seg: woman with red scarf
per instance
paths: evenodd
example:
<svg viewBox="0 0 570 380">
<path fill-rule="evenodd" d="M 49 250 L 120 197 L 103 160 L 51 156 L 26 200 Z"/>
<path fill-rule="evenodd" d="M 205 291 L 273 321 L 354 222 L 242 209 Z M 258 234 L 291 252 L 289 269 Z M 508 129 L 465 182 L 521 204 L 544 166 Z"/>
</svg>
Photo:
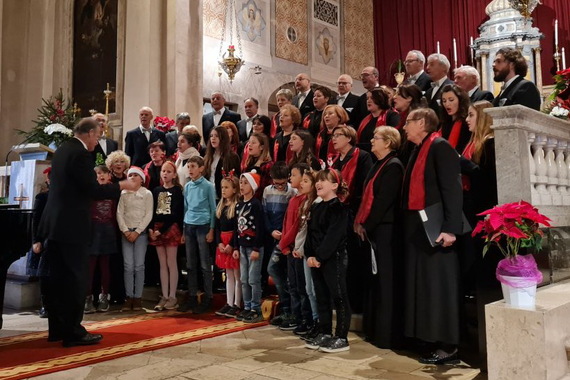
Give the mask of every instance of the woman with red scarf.
<svg viewBox="0 0 570 380">
<path fill-rule="evenodd" d="M 274 140 L 272 156 L 274 162 L 283 161 L 289 164 L 289 163 L 293 157 L 293 152 L 291 151 L 289 143 L 292 132 L 298 127 L 301 121 L 301 115 L 299 109 L 292 105 L 284 105 L 280 111 L 280 125 L 281 131 L 277 133 Z"/>
<path fill-rule="evenodd" d="M 309 131 L 315 139 L 321 128 L 321 121 L 323 112 L 325 107 L 326 107 L 332 96 L 332 92 L 329 88 L 322 86 L 317 86 L 314 90 L 313 100 L 313 104 L 315 109 L 306 116 L 303 121 L 303 128 Z"/>
<path fill-rule="evenodd" d="M 396 128 L 400 131 L 401 141 L 400 148 L 398 153 L 398 157 L 403 164 L 406 165 L 408 161 L 411 152 L 415 145 L 407 141 L 403 127 L 406 121 L 407 115 L 413 110 L 422 107 L 427 107 L 427 102 L 423 96 L 422 91 L 416 84 L 403 84 L 397 87 L 396 92 L 393 98 L 394 109 L 400 114 L 400 121 Z"/>
<path fill-rule="evenodd" d="M 367 341 L 381 348 L 392 348 L 401 344 L 402 332 L 402 312 L 401 301 L 403 292 L 402 269 L 402 256 L 398 249 L 396 224 L 400 209 L 400 198 L 404 168 L 401 162 L 396 156 L 401 140 L 399 131 L 392 127 L 383 126 L 377 128 L 371 142 L 372 152 L 378 160 L 367 174 L 364 185 L 363 199 L 354 222 L 354 230 L 362 241 L 370 240 L 374 251 L 377 273 L 373 275 L 370 269 L 365 273 L 369 279 L 369 283 L 365 290 L 363 318 L 363 328 Z"/>
<path fill-rule="evenodd" d="M 379 88 L 375 88 L 367 93 L 367 109 L 370 113 L 363 119 L 357 131 L 357 146 L 365 151 L 370 152 L 371 150 L 371 141 L 376 127 L 385 125 L 392 126 L 397 126 L 400 121 L 400 117 L 397 112 L 391 109 L 390 100 L 387 92 Z"/>
<path fill-rule="evenodd" d="M 280 89 L 276 94 L 276 100 L 279 111 L 271 117 L 270 128 L 268 132 L 264 132 L 269 138 L 271 142 L 281 130 L 280 125 L 280 116 L 281 108 L 286 105 L 291 105 L 292 103 L 293 93 L 288 89 Z"/>
<path fill-rule="evenodd" d="M 354 146 L 356 141 L 356 131 L 351 127 L 342 125 L 335 128 L 332 133 L 333 148 L 339 153 L 332 158 L 331 167 L 340 171 L 348 189 L 348 196 L 338 198 L 349 207 L 349 226 L 352 226 L 354 218 L 361 202 L 363 186 L 366 175 L 372 166 L 372 159 L 366 151 Z M 364 296 L 368 284 L 363 279 L 363 274 L 370 272 L 370 247 L 367 241 L 361 241 L 355 233 L 349 228 L 347 239 L 348 264 L 347 271 L 347 287 L 351 309 L 356 313 L 362 313 L 364 305 Z"/>
<path fill-rule="evenodd" d="M 461 154 L 465 148 L 471 136 L 466 120 L 467 115 L 470 102 L 468 94 L 461 88 L 456 85 L 449 85 L 443 87 L 441 94 L 441 106 L 440 115 L 441 127 L 440 132 L 442 137 L 447 140 L 452 147 L 456 149 L 457 152 Z"/>
<path fill-rule="evenodd" d="M 320 130 L 316 138 L 315 147 L 314 151 L 318 158 L 330 166 L 332 161 L 332 158 L 336 156 L 337 152 L 334 148 L 332 136 L 333 130 L 338 126 L 344 124 L 348 121 L 348 115 L 342 106 L 335 105 L 327 105 L 323 111 Z"/>
<path fill-rule="evenodd" d="M 433 351 L 419 360 L 421 364 L 454 364 L 459 362 L 457 347 L 459 343 L 460 327 L 460 275 L 458 254 L 455 243 L 457 235 L 462 233 L 462 191 L 461 186 L 459 156 L 446 140 L 440 137 L 436 131 L 439 122 L 434 110 L 427 108 L 421 108 L 410 112 L 404 127 L 408 140 L 417 145 L 411 155 L 404 177 L 402 195 L 404 238 L 404 266 L 406 289 L 404 299 L 405 314 L 404 319 L 406 336 L 433 344 Z M 436 227 L 440 232 L 433 247 L 428 239 L 422 221 L 426 219 L 426 209 L 429 205 L 436 208 L 441 205 L 441 225 Z M 440 219 L 431 217 L 431 223 Z"/>
</svg>

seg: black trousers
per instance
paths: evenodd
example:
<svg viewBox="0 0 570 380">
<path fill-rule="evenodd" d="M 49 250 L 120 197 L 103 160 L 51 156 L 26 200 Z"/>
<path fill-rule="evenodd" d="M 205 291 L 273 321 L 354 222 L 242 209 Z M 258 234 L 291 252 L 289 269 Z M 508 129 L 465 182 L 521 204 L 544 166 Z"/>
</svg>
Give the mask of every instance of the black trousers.
<svg viewBox="0 0 570 380">
<path fill-rule="evenodd" d="M 349 330 L 351 319 L 351 311 L 348 298 L 346 282 L 347 263 L 348 261 L 347 252 L 344 250 L 334 254 L 328 261 L 321 263 L 320 268 L 311 268 L 318 308 L 319 322 L 320 331 L 325 334 L 332 334 L 332 314 L 333 304 L 336 311 L 337 319 L 335 336 L 346 339 Z"/>
<path fill-rule="evenodd" d="M 63 339 L 63 341 L 74 341 L 84 336 L 88 333 L 81 324 L 83 315 L 88 275 L 88 252 L 85 244 L 73 244 L 50 240 L 48 244 L 49 264 L 50 274 L 48 280 L 49 306 L 48 311 L 49 337 L 53 339 Z"/>
</svg>

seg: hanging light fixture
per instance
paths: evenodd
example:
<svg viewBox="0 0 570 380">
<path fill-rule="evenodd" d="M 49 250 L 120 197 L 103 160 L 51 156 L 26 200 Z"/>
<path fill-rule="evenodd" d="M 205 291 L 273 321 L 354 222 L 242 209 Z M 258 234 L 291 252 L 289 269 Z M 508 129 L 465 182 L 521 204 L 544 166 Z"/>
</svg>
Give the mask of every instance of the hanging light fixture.
<svg viewBox="0 0 570 380">
<path fill-rule="evenodd" d="M 529 19 L 531 14 L 536 7 L 537 5 L 541 4 L 541 0 L 508 0 L 511 7 L 518 11 L 521 15 L 527 19 Z"/>
<path fill-rule="evenodd" d="M 240 33 L 237 23 L 237 17 L 234 4 L 234 0 L 228 0 L 226 8 L 226 12 L 224 16 L 218 62 L 219 66 L 227 75 L 230 82 L 235 78 L 235 74 L 239 71 L 245 62 L 242 58 L 243 56 Z M 238 51 L 236 56 L 236 50 L 233 42 L 234 20 L 235 22 L 235 28 L 238 47 Z M 229 18 L 229 41 L 226 41 L 226 23 Z M 227 50 L 222 55 L 223 49 Z M 225 49 L 226 43 L 229 46 Z"/>
</svg>

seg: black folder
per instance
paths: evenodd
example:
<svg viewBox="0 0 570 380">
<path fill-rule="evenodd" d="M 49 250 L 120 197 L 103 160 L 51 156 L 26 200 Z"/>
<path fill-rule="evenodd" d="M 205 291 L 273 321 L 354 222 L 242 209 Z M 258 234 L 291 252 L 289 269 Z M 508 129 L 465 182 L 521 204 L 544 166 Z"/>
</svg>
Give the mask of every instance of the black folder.
<svg viewBox="0 0 570 380">
<path fill-rule="evenodd" d="M 444 215 L 443 204 L 440 202 L 429 206 L 422 210 L 418 210 L 423 226 L 423 227 L 429 242 L 432 247 L 438 246 L 442 242 L 436 243 L 436 239 L 439 237 L 444 219 Z M 463 224 L 462 235 L 471 232 L 472 228 L 462 211 L 462 220 Z"/>
</svg>

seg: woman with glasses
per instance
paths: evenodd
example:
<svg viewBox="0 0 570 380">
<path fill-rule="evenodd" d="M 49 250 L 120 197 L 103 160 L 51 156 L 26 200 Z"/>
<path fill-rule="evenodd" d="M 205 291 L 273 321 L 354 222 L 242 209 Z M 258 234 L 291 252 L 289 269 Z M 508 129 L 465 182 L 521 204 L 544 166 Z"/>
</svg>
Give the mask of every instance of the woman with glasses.
<svg viewBox="0 0 570 380">
<path fill-rule="evenodd" d="M 356 142 L 356 131 L 351 127 L 341 125 L 334 128 L 332 135 L 333 146 L 337 154 L 332 158 L 331 167 L 341 172 L 342 177 L 348 188 L 348 196 L 338 198 L 349 207 L 349 226 L 352 226 L 357 211 L 361 203 L 363 186 L 366 175 L 372 166 L 372 159 L 369 153 L 355 146 Z M 347 270 L 347 288 L 351 309 L 356 313 L 363 313 L 364 294 L 367 284 L 363 279 L 363 273 L 370 273 L 370 249 L 368 242 L 361 241 L 355 233 L 349 228 L 347 239 L 348 265 Z"/>
<path fill-rule="evenodd" d="M 368 281 L 364 293 L 363 328 L 367 341 L 381 348 L 396 348 L 401 342 L 403 331 L 401 302 L 403 291 L 402 270 L 402 258 L 396 236 L 398 230 L 395 226 L 400 212 L 400 197 L 404 168 L 397 156 L 400 140 L 400 132 L 392 127 L 382 126 L 377 128 L 371 141 L 373 154 L 378 158 L 373 167 L 367 172 L 364 184 L 363 197 L 354 222 L 354 231 L 362 241 L 371 241 L 377 270 L 374 274 L 369 265 L 368 271 L 361 273 Z"/>
<path fill-rule="evenodd" d="M 387 93 L 381 89 L 377 88 L 367 92 L 367 109 L 369 113 L 362 121 L 357 131 L 357 146 L 365 151 L 370 152 L 371 150 L 371 145 L 370 141 L 372 138 L 376 127 L 385 125 L 390 126 L 397 126 L 400 121 L 400 117 L 397 112 L 391 109 L 390 100 Z"/>
<path fill-rule="evenodd" d="M 403 181 L 402 199 L 404 236 L 405 284 L 404 307 L 405 335 L 431 344 L 432 352 L 419 360 L 424 364 L 455 364 L 459 362 L 457 348 L 460 336 L 460 274 L 458 252 L 456 248 L 456 235 L 462 234 L 462 190 L 460 176 L 459 156 L 447 141 L 435 133 L 438 127 L 439 121 L 434 111 L 428 108 L 421 108 L 410 112 L 404 127 L 408 140 L 416 145 L 410 157 Z M 433 240 L 428 239 L 423 220 L 428 228 L 442 232 Z"/>
</svg>

